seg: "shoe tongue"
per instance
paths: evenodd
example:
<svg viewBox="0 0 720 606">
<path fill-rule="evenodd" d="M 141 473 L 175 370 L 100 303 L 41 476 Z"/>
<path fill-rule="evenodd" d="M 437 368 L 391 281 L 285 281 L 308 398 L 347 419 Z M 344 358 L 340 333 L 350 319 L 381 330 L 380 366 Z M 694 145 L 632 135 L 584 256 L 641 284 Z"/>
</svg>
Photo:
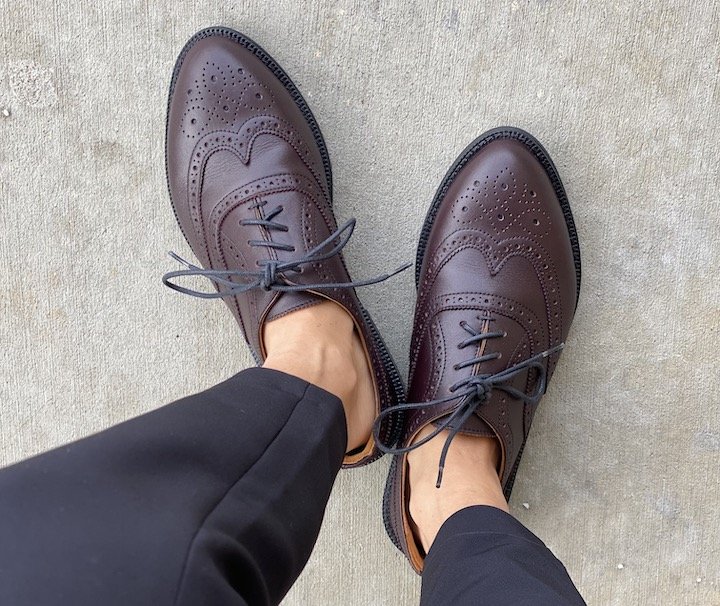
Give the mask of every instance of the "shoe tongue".
<svg viewBox="0 0 720 606">
<path fill-rule="evenodd" d="M 293 247 L 298 246 L 298 251 L 305 251 L 297 242 L 298 236 L 297 232 L 300 226 L 305 226 L 305 214 L 313 212 L 306 193 L 292 187 L 299 187 L 304 181 L 296 175 L 281 175 L 275 179 L 280 185 L 287 179 L 290 189 L 265 194 L 262 198 L 266 203 L 263 213 L 264 215 L 276 208 L 283 207 L 283 211 L 272 220 L 292 227 L 286 231 L 272 231 L 272 239 L 276 243 Z M 304 291 L 279 292 L 266 316 L 266 321 L 271 321 L 294 311 L 315 305 L 323 301 L 323 297 Z M 286 252 L 281 250 L 276 253 L 279 261 L 286 262 L 294 260 L 301 252 Z M 326 237 L 326 233 L 314 234 L 315 226 L 311 221 L 306 236 L 313 236 L 318 242 Z M 310 267 L 306 267 L 309 271 L 305 277 L 311 282 L 316 278 L 315 273 Z M 297 277 L 290 272 L 289 279 L 294 282 Z"/>
<path fill-rule="evenodd" d="M 511 326 L 504 324 L 501 316 L 493 316 L 475 302 L 488 297 L 481 293 L 458 293 L 448 296 L 446 304 L 450 306 L 437 315 L 437 321 L 443 341 L 451 344 L 460 343 L 472 336 L 462 325 L 467 324 L 476 331 L 486 333 L 507 330 L 511 335 L 507 338 L 512 338 Z M 497 438 L 497 434 L 482 417 L 483 407 L 479 406 L 471 417 L 463 425 L 459 433 L 472 436 Z M 457 381 L 468 378 L 475 372 L 473 368 L 465 367 L 458 371 L 445 373 L 438 395 L 447 394 L 450 386 Z M 508 346 L 504 343 L 490 339 L 485 342 L 485 347 L 482 352 L 478 352 L 478 346 L 469 346 L 462 350 L 462 356 L 452 361 L 457 362 L 479 355 L 496 351 L 501 344 Z M 505 359 L 491 360 L 482 363 L 482 373 L 490 374 L 502 371 L 505 366 Z M 443 416 L 433 424 L 437 426 L 448 417 Z"/>
<path fill-rule="evenodd" d="M 280 295 L 273 304 L 266 317 L 266 321 L 271 321 L 295 311 L 321 303 L 324 299 L 314 294 L 307 292 L 285 292 Z"/>
</svg>

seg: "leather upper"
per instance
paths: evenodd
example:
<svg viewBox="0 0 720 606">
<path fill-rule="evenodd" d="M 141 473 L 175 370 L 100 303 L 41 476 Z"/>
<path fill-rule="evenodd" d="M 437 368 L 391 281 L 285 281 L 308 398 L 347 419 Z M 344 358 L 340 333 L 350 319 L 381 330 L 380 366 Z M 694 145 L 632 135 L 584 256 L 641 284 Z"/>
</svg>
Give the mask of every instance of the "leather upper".
<svg viewBox="0 0 720 606">
<path fill-rule="evenodd" d="M 494 374 L 564 342 L 573 319 L 576 302 L 576 274 L 572 248 L 561 206 L 545 169 L 523 143 L 509 138 L 489 142 L 459 173 L 446 192 L 433 223 L 421 268 L 410 358 L 409 402 L 426 402 L 449 394 L 450 385 L 475 374 Z M 526 405 L 497 390 L 477 410 L 478 421 L 473 420 L 463 429 L 467 432 L 500 437 L 504 458 L 502 480 L 505 485 L 529 430 L 536 407 Z M 410 415 L 406 424 L 405 442 L 429 421 L 440 416 L 452 407 L 453 403 Z M 504 332 L 506 336 L 482 341 L 475 352 L 457 346 L 469 337 L 463 322 L 480 332 Z M 511 386 L 530 394 L 537 376 L 531 370 L 513 378 Z M 455 371 L 454 366 L 476 356 L 499 352 L 500 358 Z M 548 378 L 553 374 L 558 354 L 549 357 Z"/>
<path fill-rule="evenodd" d="M 282 83 L 256 55 L 230 38 L 222 36 L 209 36 L 198 40 L 188 50 L 177 73 L 169 106 L 167 136 L 167 171 L 172 203 L 181 227 L 195 254 L 204 268 L 258 270 L 257 262 L 270 258 L 290 260 L 323 240 L 337 227 L 333 215 L 329 188 L 320 152 L 306 119 Z M 271 318 L 319 299 L 303 293 L 282 294 L 272 291 L 256 289 L 235 297 L 225 299 L 258 360 L 265 358 L 261 338 L 261 326 L 266 316 Z M 334 281 L 350 281 L 340 256 L 305 269 L 296 282 L 315 283 L 332 276 Z M 288 231 L 272 231 L 256 226 L 242 226 L 240 221 L 261 219 L 278 206 L 284 210 L 274 219 L 288 227 Z M 270 239 L 295 250 L 286 250 L 249 246 L 248 241 Z"/>
<path fill-rule="evenodd" d="M 287 264 L 306 255 L 335 232 L 337 225 L 332 209 L 329 161 L 324 156 L 324 144 L 313 118 L 293 84 L 268 55 L 246 37 L 225 28 L 213 28 L 197 34 L 184 48 L 176 67 L 169 100 L 166 145 L 167 176 L 173 208 L 184 235 L 204 269 L 249 272 L 261 272 L 269 260 Z M 350 282 L 341 253 L 329 258 L 305 263 L 292 270 L 261 280 L 262 286 L 223 298 L 240 325 L 258 364 L 266 357 L 261 333 L 264 322 L 328 298 L 351 313 L 366 350 L 376 385 L 377 409 L 396 403 L 403 389 L 388 353 L 351 287 L 280 293 L 265 282 L 283 285 L 311 285 Z M 345 460 L 347 465 L 365 463 L 379 455 L 371 441 L 363 451 Z M 240 277 L 229 276 L 230 283 L 244 283 Z"/>
<path fill-rule="evenodd" d="M 424 554 L 413 534 L 408 508 L 407 451 L 420 429 L 428 424 L 443 425 L 462 407 L 471 415 L 458 431 L 464 433 L 498 438 L 502 453 L 499 474 L 505 494 L 508 498 L 538 402 L 552 374 L 573 318 L 579 289 L 579 252 L 570 210 L 554 166 L 538 143 L 521 130 L 508 128 L 489 132 L 465 151 L 446 178 L 428 215 L 418 254 L 418 291 L 410 355 L 409 403 L 429 403 L 461 393 L 465 396 L 441 403 L 412 406 L 406 413 L 405 427 L 388 480 L 385 501 L 385 520 L 390 536 L 418 573 L 423 569 Z"/>
</svg>

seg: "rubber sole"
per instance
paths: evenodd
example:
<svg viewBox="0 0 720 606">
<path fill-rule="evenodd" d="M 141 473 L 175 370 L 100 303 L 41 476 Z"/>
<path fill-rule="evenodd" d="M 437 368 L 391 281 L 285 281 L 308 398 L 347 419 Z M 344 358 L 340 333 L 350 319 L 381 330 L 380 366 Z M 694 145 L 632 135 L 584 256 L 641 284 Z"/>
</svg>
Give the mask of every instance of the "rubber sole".
<svg viewBox="0 0 720 606">
<path fill-rule="evenodd" d="M 420 274 L 431 229 L 443 200 L 454 180 L 470 160 L 487 145 L 495 140 L 510 139 L 516 140 L 524 144 L 540 163 L 548 176 L 561 206 L 572 248 L 576 275 L 576 309 L 579 299 L 581 280 L 581 261 L 579 243 L 574 220 L 566 193 L 558 172 L 547 151 L 537 139 L 525 131 L 515 127 L 503 126 L 485 132 L 464 149 L 444 176 L 428 211 L 420 234 L 416 257 L 415 275 L 416 291 L 419 285 Z M 400 539 L 395 533 L 391 520 L 391 511 L 394 505 L 395 481 L 399 481 L 399 462 L 403 455 L 393 457 L 383 497 L 383 518 L 387 534 L 398 550 L 403 551 Z M 504 489 L 505 497 L 510 497 L 525 445 L 524 441 Z"/>
<path fill-rule="evenodd" d="M 176 61 L 170 83 L 166 113 L 166 126 L 165 139 L 167 148 L 170 106 L 179 72 L 190 49 L 199 41 L 208 37 L 221 36 L 229 39 L 239 44 L 255 55 L 273 74 L 288 92 L 310 127 L 321 156 L 327 182 L 331 208 L 333 203 L 332 169 L 326 144 L 317 121 L 300 91 L 283 69 L 262 47 L 246 36 L 230 28 L 219 26 L 214 26 L 199 31 L 185 44 Z M 391 398 L 395 402 L 405 401 L 405 387 L 398 370 L 376 326 L 365 308 L 359 303 L 360 314 L 368 329 L 374 345 L 379 354 L 384 369 L 388 377 L 389 386 L 392 391 Z M 394 445 L 399 438 L 402 430 L 402 416 L 390 415 L 388 421 L 381 429 L 380 436 L 384 443 Z M 367 464 L 381 457 L 382 453 L 378 451 L 367 459 L 358 464 L 345 467 L 354 467 Z M 173 196 L 170 189 L 166 152 L 165 156 L 166 166 L 166 179 L 169 195 Z M 184 232 L 173 207 L 176 219 L 186 240 L 190 244 L 189 240 Z M 259 366 L 263 361 L 255 359 Z"/>
<path fill-rule="evenodd" d="M 370 331 L 371 337 L 379 353 L 383 366 L 388 377 L 390 387 L 394 393 L 394 397 L 390 398 L 396 403 L 403 403 L 406 399 L 405 387 L 401 377 L 392 357 L 377 328 L 369 314 L 361 304 L 359 304 L 361 314 Z M 405 414 L 388 415 L 388 419 L 380 428 L 379 436 L 384 444 L 395 446 L 401 436 L 404 425 Z M 352 468 L 366 465 L 380 459 L 385 454 L 376 447 L 376 452 L 367 459 L 355 465 L 343 465 L 344 468 Z M 389 407 L 381 407 L 381 411 Z"/>
</svg>

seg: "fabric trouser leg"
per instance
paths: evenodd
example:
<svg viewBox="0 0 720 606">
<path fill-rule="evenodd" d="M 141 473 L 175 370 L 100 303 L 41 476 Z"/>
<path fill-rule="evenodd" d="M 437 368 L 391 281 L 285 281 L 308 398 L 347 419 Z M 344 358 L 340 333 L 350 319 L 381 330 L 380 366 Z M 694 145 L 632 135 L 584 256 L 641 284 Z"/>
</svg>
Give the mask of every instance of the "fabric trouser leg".
<svg viewBox="0 0 720 606">
<path fill-rule="evenodd" d="M 572 606 L 585 604 L 563 565 L 541 541 L 512 516 L 497 508 L 486 506 L 476 506 L 463 509 L 449 518 L 441 528 L 426 558 L 422 581 L 421 606 L 507 606 Z"/>
<path fill-rule="evenodd" d="M 74 606 L 183 605 L 262 605 L 279 603 L 303 568 L 317 538 L 329 494 L 345 453 L 346 435 L 344 412 L 338 398 L 304 381 L 276 371 L 257 368 L 244 371 L 221 384 L 90 437 L 0 470 L 0 605 L 17 606 L 70 604 Z"/>
</svg>

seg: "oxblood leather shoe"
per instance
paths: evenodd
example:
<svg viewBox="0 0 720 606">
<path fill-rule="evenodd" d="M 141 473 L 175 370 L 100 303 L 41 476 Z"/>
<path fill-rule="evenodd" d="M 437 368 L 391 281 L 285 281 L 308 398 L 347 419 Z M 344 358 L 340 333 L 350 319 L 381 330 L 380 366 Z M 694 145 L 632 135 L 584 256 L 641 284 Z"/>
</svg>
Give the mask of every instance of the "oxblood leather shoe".
<svg viewBox="0 0 720 606">
<path fill-rule="evenodd" d="M 166 136 L 166 170 L 172 205 L 183 233 L 204 270 L 175 256 L 187 268 L 164 275 L 163 282 L 178 291 L 205 298 L 223 298 L 237 320 L 258 364 L 266 357 L 262 327 L 268 321 L 325 300 L 334 301 L 352 316 L 373 373 L 377 413 L 403 399 L 403 385 L 394 363 L 373 322 L 360 303 L 352 287 L 380 281 L 390 276 L 352 283 L 340 253 L 353 232 L 354 219 L 338 228 L 332 211 L 332 183 L 330 161 L 319 127 L 301 94 L 277 63 L 259 46 L 238 32 L 218 26 L 198 32 L 184 47 L 174 68 L 169 95 Z M 365 446 L 345 456 L 345 467 L 364 465 L 381 455 L 372 436 Z M 210 280 L 216 289 L 212 292 L 196 291 L 176 283 L 186 276 L 201 276 Z M 398 438 L 398 421 L 390 419 L 380 430 L 380 440 L 393 442 Z"/>
<path fill-rule="evenodd" d="M 446 428 L 449 432 L 439 464 L 438 487 L 448 446 L 457 433 L 498 438 L 501 449 L 500 477 L 505 496 L 509 497 L 534 414 L 556 364 L 574 315 L 580 284 L 580 252 L 570 208 L 556 168 L 539 142 L 520 129 L 505 127 L 486 132 L 463 152 L 441 183 L 420 236 L 416 267 L 417 298 L 410 358 L 409 402 L 381 414 L 375 428 L 397 413 L 406 415 L 404 432 L 397 448 L 382 447 L 395 455 L 384 494 L 384 520 L 389 536 L 418 573 L 422 571 L 425 553 L 410 529 L 407 452 L 426 442 Z M 432 422 L 434 429 L 429 436 L 412 444 L 420 430 Z"/>
</svg>

